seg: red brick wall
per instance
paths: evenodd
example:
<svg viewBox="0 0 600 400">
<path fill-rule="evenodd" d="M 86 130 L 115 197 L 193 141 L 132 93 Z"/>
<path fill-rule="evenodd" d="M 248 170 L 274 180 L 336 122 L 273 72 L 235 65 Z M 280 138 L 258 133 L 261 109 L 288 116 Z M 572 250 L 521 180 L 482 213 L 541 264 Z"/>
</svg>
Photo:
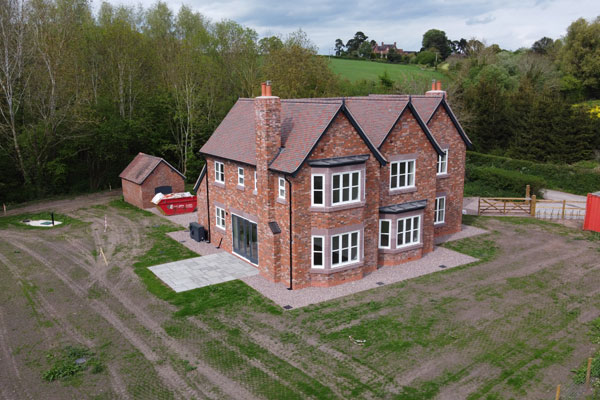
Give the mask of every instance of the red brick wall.
<svg viewBox="0 0 600 400">
<path fill-rule="evenodd" d="M 428 126 L 434 137 L 443 149 L 449 148 L 448 167 L 448 174 L 443 177 L 437 177 L 436 182 L 436 193 L 445 193 L 446 197 L 446 216 L 444 225 L 436 225 L 435 232 L 435 236 L 439 236 L 457 232 L 461 230 L 465 170 L 466 146 L 458 131 L 444 108 L 440 106 L 429 123 Z"/>
<path fill-rule="evenodd" d="M 422 248 L 418 250 L 403 251 L 393 254 L 380 252 L 380 265 L 390 265 L 399 264 L 419 257 L 423 254 L 433 250 L 434 242 L 433 220 L 434 216 L 435 188 L 435 180 L 437 160 L 437 153 L 419 125 L 414 115 L 407 109 L 402 116 L 380 149 L 386 159 L 392 160 L 399 155 L 416 155 L 415 174 L 415 189 L 408 189 L 404 191 L 389 191 L 389 181 L 391 162 L 381 169 L 382 178 L 380 182 L 381 205 L 385 206 L 427 199 L 427 207 L 423 210 L 422 225 Z M 395 240 L 396 224 L 392 224 L 392 240 Z"/>
<path fill-rule="evenodd" d="M 184 179 L 163 162 L 161 162 L 142 184 L 138 185 L 132 182 L 126 180 L 122 180 L 123 195 L 125 201 L 140 208 L 150 208 L 155 206 L 151 201 L 155 194 L 155 188 L 161 186 L 171 186 L 173 193 L 183 192 L 185 189 Z"/>
<path fill-rule="evenodd" d="M 294 236 L 293 255 L 294 287 L 299 288 L 309 286 L 328 286 L 348 281 L 362 278 L 365 273 L 373 271 L 377 268 L 378 209 L 379 205 L 378 188 L 380 165 L 344 114 L 339 114 L 310 156 L 308 160 L 354 155 L 371 154 L 370 158 L 366 163 L 366 202 L 364 206 L 341 210 L 331 210 L 327 212 L 313 212 L 309 210 L 311 206 L 311 168 L 305 163 L 293 181 L 293 190 L 294 194 L 293 207 L 293 222 Z M 319 273 L 311 273 L 311 228 L 332 229 L 364 222 L 364 261 L 362 266 L 347 270 L 342 269 L 329 274 Z M 356 169 L 362 167 L 357 164 Z"/>
</svg>

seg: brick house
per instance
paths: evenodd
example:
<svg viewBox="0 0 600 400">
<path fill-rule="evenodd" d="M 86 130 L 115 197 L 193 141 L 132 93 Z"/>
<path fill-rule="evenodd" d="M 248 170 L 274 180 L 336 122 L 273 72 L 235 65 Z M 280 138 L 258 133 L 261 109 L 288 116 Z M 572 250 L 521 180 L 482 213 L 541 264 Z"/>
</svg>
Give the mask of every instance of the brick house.
<svg viewBox="0 0 600 400">
<path fill-rule="evenodd" d="M 396 51 L 397 53 L 401 53 L 402 52 L 401 48 L 399 52 L 396 46 L 396 41 L 392 44 L 386 44 L 383 42 L 381 42 L 381 46 L 377 44 L 373 45 L 373 49 L 372 52 L 377 54 L 380 58 L 387 58 L 388 52 L 392 49 Z"/>
<path fill-rule="evenodd" d="M 316 99 L 281 99 L 271 95 L 271 87 L 263 85 L 263 96 L 252 99 L 239 99 L 201 150 L 206 159 L 206 165 L 197 182 L 199 223 L 208 228 L 210 242 L 256 265 L 262 276 L 274 282 L 281 282 L 294 289 L 312 286 L 330 286 L 359 279 L 381 266 L 400 265 L 434 250 L 434 237 L 461 231 L 461 222 L 466 148 L 472 145 L 448 105 L 444 91 L 434 89 L 423 96 L 376 95 L 364 97 Z"/>
<path fill-rule="evenodd" d="M 164 194 L 182 192 L 184 192 L 185 176 L 181 173 L 164 159 L 146 154 L 140 152 L 128 166 L 123 171 L 119 176 L 121 178 L 124 200 L 129 203 L 141 208 L 149 208 L 155 206 L 151 201 L 155 194 L 159 192 Z"/>
</svg>

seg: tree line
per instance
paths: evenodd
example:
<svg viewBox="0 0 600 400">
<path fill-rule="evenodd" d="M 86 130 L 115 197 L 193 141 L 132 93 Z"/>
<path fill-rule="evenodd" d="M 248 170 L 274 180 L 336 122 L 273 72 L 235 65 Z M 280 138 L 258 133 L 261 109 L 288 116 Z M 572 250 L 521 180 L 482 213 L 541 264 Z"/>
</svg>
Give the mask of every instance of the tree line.
<svg viewBox="0 0 600 400">
<path fill-rule="evenodd" d="M 55 194 L 90 191 L 119 185 L 118 174 L 139 151 L 164 157 L 175 165 L 193 182 L 202 165 L 198 150 L 239 97 L 251 97 L 259 94 L 260 82 L 269 78 L 281 97 L 316 97 L 336 94 L 336 78 L 303 32 L 298 31 L 285 38 L 273 37 L 259 39 L 256 32 L 233 21 L 214 22 L 184 6 L 175 13 L 162 1 L 147 9 L 102 3 L 96 14 L 87 0 L 0 0 L 0 201 L 20 201 Z"/>
</svg>

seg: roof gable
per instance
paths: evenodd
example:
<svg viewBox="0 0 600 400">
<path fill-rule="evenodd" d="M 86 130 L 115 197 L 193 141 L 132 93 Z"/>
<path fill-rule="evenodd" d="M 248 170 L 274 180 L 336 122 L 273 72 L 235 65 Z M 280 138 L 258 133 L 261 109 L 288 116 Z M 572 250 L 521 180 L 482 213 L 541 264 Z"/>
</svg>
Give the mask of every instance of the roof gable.
<svg viewBox="0 0 600 400">
<path fill-rule="evenodd" d="M 142 184 L 153 171 L 162 163 L 164 163 L 184 179 L 186 177 L 170 164 L 162 158 L 153 156 L 140 152 L 132 161 L 121 173 L 119 177 L 137 184 Z"/>
<path fill-rule="evenodd" d="M 459 134 L 469 150 L 473 147 L 472 143 L 461 126 L 446 100 L 445 96 L 429 96 L 413 96 L 413 104 L 426 123 L 428 125 L 435 114 L 436 114 L 440 107 L 443 107 L 459 133 Z"/>
</svg>

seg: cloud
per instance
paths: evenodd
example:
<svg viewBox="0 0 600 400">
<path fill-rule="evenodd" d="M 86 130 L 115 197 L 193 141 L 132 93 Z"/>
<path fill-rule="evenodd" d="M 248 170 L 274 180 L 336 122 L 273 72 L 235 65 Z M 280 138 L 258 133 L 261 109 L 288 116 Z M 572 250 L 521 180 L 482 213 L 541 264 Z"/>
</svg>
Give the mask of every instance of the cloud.
<svg viewBox="0 0 600 400">
<path fill-rule="evenodd" d="M 467 19 L 466 22 L 467 26 L 468 25 L 487 24 L 495 20 L 496 18 L 492 16 L 486 16 L 488 17 L 475 18 L 475 17 Z"/>
<path fill-rule="evenodd" d="M 557 38 L 565 34 L 570 23 L 580 17 L 594 18 L 600 14 L 600 2 L 596 0 L 579 0 L 575 2 L 568 0 L 423 0 L 419 1 L 393 0 L 306 0 L 299 1 L 278 0 L 165 0 L 174 11 L 183 3 L 214 21 L 230 19 L 256 30 L 260 36 L 284 35 L 302 28 L 319 48 L 320 54 L 328 54 L 332 51 L 335 39 L 340 38 L 345 42 L 359 30 L 378 42 L 395 42 L 406 50 L 420 50 L 423 33 L 432 28 L 441 29 L 453 40 L 464 38 L 469 39 L 475 37 L 490 44 L 497 43 L 503 48 L 512 49 L 528 46 L 543 36 Z M 147 8 L 157 0 L 141 0 L 142 4 Z M 121 0 L 136 5 L 140 0 Z"/>
</svg>

